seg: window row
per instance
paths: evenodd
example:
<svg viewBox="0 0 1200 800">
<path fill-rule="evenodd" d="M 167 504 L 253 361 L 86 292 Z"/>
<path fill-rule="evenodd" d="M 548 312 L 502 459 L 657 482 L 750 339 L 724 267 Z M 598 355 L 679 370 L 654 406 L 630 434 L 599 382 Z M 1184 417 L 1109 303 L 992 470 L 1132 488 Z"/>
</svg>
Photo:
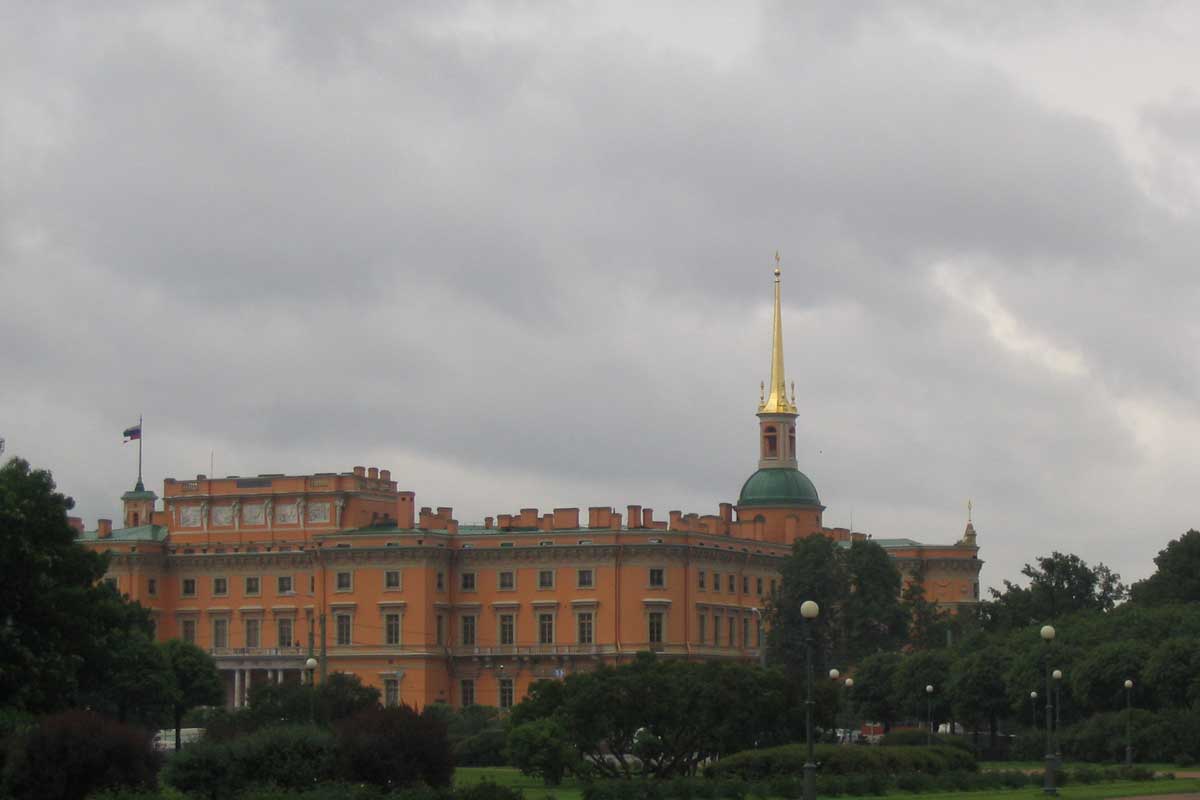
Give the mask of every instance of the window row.
<svg viewBox="0 0 1200 800">
<path fill-rule="evenodd" d="M 762 576 L 755 576 L 754 581 L 754 593 L 759 597 L 773 596 L 776 590 L 777 584 L 776 579 L 771 578 L 769 582 L 769 594 L 763 592 L 766 587 Z M 737 593 L 737 575 L 728 572 L 725 576 L 727 592 L 732 593 Z M 711 590 L 718 593 L 722 591 L 722 573 L 713 571 L 712 575 Z M 704 591 L 709 589 L 708 576 L 705 570 L 698 570 L 698 589 Z M 751 576 L 742 575 L 741 580 L 741 593 L 747 595 L 751 593 Z"/>
<path fill-rule="evenodd" d="M 336 571 L 334 575 L 334 589 L 339 592 L 348 592 L 354 590 L 354 571 Z M 214 576 L 209 579 L 210 597 L 224 597 L 229 595 L 229 578 L 225 576 Z M 262 595 L 262 576 L 243 576 L 242 595 L 249 597 Z M 384 570 L 382 580 L 383 588 L 388 591 L 402 591 L 401 570 Z M 295 593 L 295 578 L 291 575 L 275 576 L 276 595 L 290 595 Z M 197 597 L 201 579 L 194 577 L 182 577 L 181 582 L 181 597 Z M 148 593 L 153 597 L 157 592 L 157 581 L 151 577 L 148 582 Z M 316 592 L 315 575 L 308 575 L 308 592 Z"/>
<path fill-rule="evenodd" d="M 496 574 L 496 589 L 503 591 L 511 591 L 517 589 L 517 570 L 498 570 Z M 536 585 L 539 590 L 548 590 L 557 588 L 557 569 L 539 569 L 537 572 Z M 575 570 L 575 588 L 586 589 L 595 588 L 595 574 L 592 568 L 580 568 Z M 479 577 L 477 571 L 464 571 L 459 574 L 459 588 L 463 591 L 476 591 L 479 587 Z M 438 588 L 442 589 L 440 572 Z"/>
<path fill-rule="evenodd" d="M 501 677 L 496 681 L 496 705 L 502 709 L 508 709 L 514 705 L 515 689 L 514 679 Z M 480 701 L 477 696 L 475 679 L 462 679 L 459 683 L 459 699 L 462 707 L 474 705 Z M 487 698 L 482 698 L 485 702 Z"/>
<path fill-rule="evenodd" d="M 242 623 L 243 642 L 240 646 L 247 648 L 257 648 L 268 646 L 283 648 L 302 646 L 296 635 L 294 618 L 282 617 L 274 621 L 273 632 L 275 637 L 273 645 L 265 645 L 263 641 L 263 621 L 256 618 L 245 618 Z M 222 617 L 211 620 L 211 649 L 227 649 L 232 647 L 230 633 L 230 620 Z M 180 637 L 183 641 L 193 644 L 197 644 L 198 619 L 187 618 L 180 621 Z"/>
<path fill-rule="evenodd" d="M 714 612 L 711 616 L 711 644 L 716 647 L 739 647 L 738 633 L 740 628 L 740 647 L 762 647 L 763 630 L 760 616 L 755 618 L 752 641 L 751 621 L 749 616 L 733 614 L 725 615 Z M 701 611 L 698 616 L 696 637 L 699 642 L 706 644 L 710 642 L 709 613 Z"/>
</svg>

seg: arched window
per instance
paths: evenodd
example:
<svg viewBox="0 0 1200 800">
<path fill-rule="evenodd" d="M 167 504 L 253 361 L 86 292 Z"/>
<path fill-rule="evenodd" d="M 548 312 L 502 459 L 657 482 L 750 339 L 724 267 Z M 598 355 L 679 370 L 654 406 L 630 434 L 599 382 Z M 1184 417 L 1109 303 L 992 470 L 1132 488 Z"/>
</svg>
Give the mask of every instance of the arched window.
<svg viewBox="0 0 1200 800">
<path fill-rule="evenodd" d="M 763 443 L 764 441 L 764 456 L 773 458 L 778 456 L 778 434 L 775 426 L 766 426 L 764 429 Z"/>
<path fill-rule="evenodd" d="M 139 524 L 139 513 L 135 510 L 132 514 L 132 527 L 137 527 Z"/>
<path fill-rule="evenodd" d="M 786 456 L 789 458 L 795 458 L 796 452 L 795 446 L 796 440 L 795 425 L 788 425 L 788 448 Z"/>
</svg>

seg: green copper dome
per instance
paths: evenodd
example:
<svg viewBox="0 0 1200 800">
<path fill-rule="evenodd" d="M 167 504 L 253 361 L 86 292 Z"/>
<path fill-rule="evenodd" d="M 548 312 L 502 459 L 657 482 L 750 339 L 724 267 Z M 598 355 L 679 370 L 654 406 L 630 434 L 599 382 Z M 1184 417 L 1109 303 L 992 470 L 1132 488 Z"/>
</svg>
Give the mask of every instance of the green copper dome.
<svg viewBox="0 0 1200 800">
<path fill-rule="evenodd" d="M 817 491 L 810 479 L 798 470 L 786 468 L 758 469 L 743 485 L 738 502 L 738 506 L 790 506 L 797 505 L 816 506 L 820 505 Z"/>
</svg>

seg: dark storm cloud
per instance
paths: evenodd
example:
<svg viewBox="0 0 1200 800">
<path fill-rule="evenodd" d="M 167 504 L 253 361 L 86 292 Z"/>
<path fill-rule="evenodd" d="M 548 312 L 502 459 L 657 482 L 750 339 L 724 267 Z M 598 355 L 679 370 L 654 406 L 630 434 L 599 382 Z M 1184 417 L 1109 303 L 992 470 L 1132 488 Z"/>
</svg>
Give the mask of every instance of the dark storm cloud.
<svg viewBox="0 0 1200 800">
<path fill-rule="evenodd" d="M 532 4 L 503 15 L 482 5 L 307 4 L 14 8 L 2 40 L 0 291 L 12 299 L 0 323 L 6 374 L 0 405 L 9 442 L 54 469 L 90 518 L 109 510 L 126 483 L 112 436 L 144 409 L 155 433 L 151 480 L 205 470 L 211 448 L 232 473 L 341 469 L 372 459 L 409 470 L 400 481 L 469 519 L 527 504 L 643 504 L 709 512 L 753 469 L 755 388 L 767 369 L 771 251 L 784 251 L 788 367 L 797 384 L 804 469 L 817 481 L 832 524 L 854 523 L 875 533 L 948 541 L 960 533 L 966 497 L 975 496 L 992 583 L 1052 546 L 1144 572 L 1154 551 L 1128 545 L 1131 532 L 1161 544 L 1191 522 L 1168 505 L 1183 463 L 1168 430 L 1195 437 L 1194 213 L 1163 208 L 1111 127 L 1095 116 L 1053 106 L 1003 65 L 965 50 L 1070 34 L 1076 12 L 962 15 L 954 4 L 901 14 L 888 5 L 765 6 L 743 27 L 702 6 L 668 39 L 649 16 Z M 1187 102 L 1134 110 L 1177 159 L 1190 147 Z M 1144 24 L 1112 9 L 1090 20 L 1090 28 Z"/>
</svg>

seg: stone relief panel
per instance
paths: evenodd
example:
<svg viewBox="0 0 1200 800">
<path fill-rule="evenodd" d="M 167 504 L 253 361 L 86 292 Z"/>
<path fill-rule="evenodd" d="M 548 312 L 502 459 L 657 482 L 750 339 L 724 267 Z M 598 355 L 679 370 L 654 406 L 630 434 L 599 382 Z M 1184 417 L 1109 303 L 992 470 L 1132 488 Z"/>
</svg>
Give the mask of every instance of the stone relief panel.
<svg viewBox="0 0 1200 800">
<path fill-rule="evenodd" d="M 247 524 L 263 524 L 265 520 L 264 504 L 251 504 L 247 503 L 242 509 L 243 514 L 242 519 Z"/>
<path fill-rule="evenodd" d="M 307 522 L 315 524 L 326 524 L 330 522 L 330 503 L 311 503 L 307 509 Z"/>
<path fill-rule="evenodd" d="M 201 527 L 201 510 L 199 506 L 182 506 L 179 511 L 179 523 L 181 527 Z"/>
<path fill-rule="evenodd" d="M 234 518 L 233 510 L 232 506 L 221 505 L 212 507 L 211 516 L 213 526 L 232 526 Z"/>
<path fill-rule="evenodd" d="M 295 523 L 298 521 L 297 505 L 289 504 L 277 506 L 275 510 L 275 522 L 284 524 Z"/>
</svg>

